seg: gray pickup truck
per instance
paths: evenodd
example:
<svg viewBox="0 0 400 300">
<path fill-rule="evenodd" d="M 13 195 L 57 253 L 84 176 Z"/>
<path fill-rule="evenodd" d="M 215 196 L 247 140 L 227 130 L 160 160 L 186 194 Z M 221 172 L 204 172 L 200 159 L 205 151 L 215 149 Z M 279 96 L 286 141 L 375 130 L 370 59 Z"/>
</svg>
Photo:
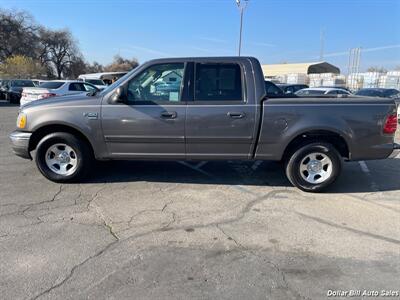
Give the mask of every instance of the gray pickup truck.
<svg viewBox="0 0 400 300">
<path fill-rule="evenodd" d="M 271 99 L 267 98 L 262 69 L 257 59 L 250 57 L 222 57 L 216 58 L 179 58 L 154 60 L 146 63 L 128 73 L 103 91 L 82 96 L 69 96 L 35 101 L 20 110 L 17 122 L 17 130 L 10 135 L 14 153 L 25 158 L 31 158 L 31 151 L 36 150 L 35 161 L 41 173 L 50 180 L 58 182 L 77 181 L 90 170 L 90 163 L 94 160 L 139 160 L 271 160 L 284 162 L 287 176 L 292 184 L 305 191 L 319 191 L 332 183 L 339 175 L 343 160 L 358 160 L 385 159 L 397 152 L 400 146 L 393 141 L 397 125 L 396 106 L 393 101 L 371 98 L 293 98 Z"/>
</svg>

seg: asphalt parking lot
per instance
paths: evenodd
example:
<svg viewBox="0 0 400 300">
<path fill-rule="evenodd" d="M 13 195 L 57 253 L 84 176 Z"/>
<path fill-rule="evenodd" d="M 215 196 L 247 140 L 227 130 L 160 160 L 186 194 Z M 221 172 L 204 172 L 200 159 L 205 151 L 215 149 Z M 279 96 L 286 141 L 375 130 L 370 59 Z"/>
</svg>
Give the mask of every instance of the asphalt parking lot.
<svg viewBox="0 0 400 300">
<path fill-rule="evenodd" d="M 324 194 L 306 194 L 290 186 L 279 164 L 270 162 L 109 162 L 98 163 L 85 183 L 58 185 L 47 180 L 38 172 L 34 163 L 12 155 L 7 136 L 14 128 L 18 108 L 0 103 L 0 294 L 2 299 L 259 299 L 325 299 L 329 290 L 399 291 L 400 285 L 400 158 L 390 160 L 346 163 L 342 175 L 335 185 Z"/>
</svg>

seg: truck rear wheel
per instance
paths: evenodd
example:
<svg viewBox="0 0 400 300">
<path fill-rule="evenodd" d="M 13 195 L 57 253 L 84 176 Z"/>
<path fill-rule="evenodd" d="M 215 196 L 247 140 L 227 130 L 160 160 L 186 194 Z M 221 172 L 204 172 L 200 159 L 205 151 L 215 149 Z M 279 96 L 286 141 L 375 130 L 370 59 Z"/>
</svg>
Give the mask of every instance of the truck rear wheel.
<svg viewBox="0 0 400 300">
<path fill-rule="evenodd" d="M 90 147 L 86 142 L 79 139 L 70 133 L 60 132 L 56 133 L 52 133 L 44 137 L 38 144 L 35 159 L 36 164 L 41 173 L 50 180 L 56 182 L 73 182 L 83 178 L 89 170 L 92 160 L 92 156 Z"/>
<path fill-rule="evenodd" d="M 306 192 L 319 192 L 333 183 L 339 175 L 342 167 L 342 159 L 339 153 L 331 144 L 325 143 L 310 143 L 299 148 L 291 155 L 286 164 L 286 176 L 293 185 Z"/>
</svg>

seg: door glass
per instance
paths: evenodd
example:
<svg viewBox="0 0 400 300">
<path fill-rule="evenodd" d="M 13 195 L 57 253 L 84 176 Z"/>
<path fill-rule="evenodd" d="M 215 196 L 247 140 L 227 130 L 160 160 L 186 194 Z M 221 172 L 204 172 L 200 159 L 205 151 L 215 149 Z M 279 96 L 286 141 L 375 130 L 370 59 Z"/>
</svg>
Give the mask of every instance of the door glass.
<svg viewBox="0 0 400 300">
<path fill-rule="evenodd" d="M 196 66 L 195 95 L 195 101 L 243 101 L 241 67 L 237 64 L 207 64 L 197 63 Z"/>
<path fill-rule="evenodd" d="M 97 89 L 95 87 L 88 84 L 84 84 L 85 90 L 88 91 L 93 91 Z"/>
<path fill-rule="evenodd" d="M 78 83 L 71 83 L 69 89 L 71 91 L 86 91 L 83 85 L 84 84 Z"/>
<path fill-rule="evenodd" d="M 179 102 L 181 98 L 181 87 L 183 79 L 184 69 L 184 63 L 170 63 L 168 64 L 162 64 L 154 65 L 150 67 L 131 80 L 128 85 L 128 102 L 133 103 L 139 101 L 146 101 L 150 102 L 157 101 L 162 101 Z"/>
</svg>

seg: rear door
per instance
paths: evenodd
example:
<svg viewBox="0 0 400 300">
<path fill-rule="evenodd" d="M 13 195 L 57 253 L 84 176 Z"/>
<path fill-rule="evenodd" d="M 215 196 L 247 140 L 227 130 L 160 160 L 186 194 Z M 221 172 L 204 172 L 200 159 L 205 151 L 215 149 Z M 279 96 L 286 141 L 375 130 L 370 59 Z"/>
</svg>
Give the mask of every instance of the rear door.
<svg viewBox="0 0 400 300">
<path fill-rule="evenodd" d="M 246 71 L 252 74 L 252 70 L 243 63 L 224 63 L 212 62 L 195 62 L 193 76 L 194 81 L 193 90 L 193 101 L 188 102 L 186 121 L 186 153 L 188 159 L 246 159 L 250 157 L 250 150 L 255 139 L 255 126 L 256 106 L 249 100 L 254 98 L 253 93 L 246 93 L 252 88 L 254 83 L 245 76 Z"/>
</svg>

